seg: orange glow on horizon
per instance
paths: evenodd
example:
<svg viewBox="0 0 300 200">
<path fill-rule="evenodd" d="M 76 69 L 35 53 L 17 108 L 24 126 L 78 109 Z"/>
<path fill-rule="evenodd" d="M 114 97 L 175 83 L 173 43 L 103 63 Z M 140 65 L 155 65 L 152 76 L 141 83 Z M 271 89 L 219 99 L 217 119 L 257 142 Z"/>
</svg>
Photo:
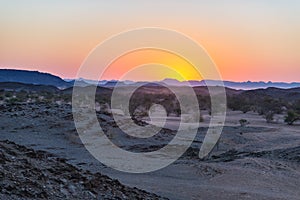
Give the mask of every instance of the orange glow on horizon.
<svg viewBox="0 0 300 200">
<path fill-rule="evenodd" d="M 119 79 L 135 80 L 144 81 L 142 80 L 156 81 L 161 80 L 165 78 L 171 78 L 176 79 L 181 81 L 188 80 L 202 80 L 201 76 L 194 66 L 184 59 L 179 56 L 169 52 L 161 50 L 155 49 L 143 49 L 141 50 L 133 51 L 121 56 L 112 62 L 108 67 L 100 79 L 105 80 L 110 80 L 114 79 L 121 80 Z M 147 71 L 139 70 L 139 73 L 133 73 L 129 74 L 129 76 L 122 78 L 126 73 L 136 69 L 133 68 L 149 64 L 146 70 Z M 170 69 L 166 69 L 167 66 Z"/>
</svg>

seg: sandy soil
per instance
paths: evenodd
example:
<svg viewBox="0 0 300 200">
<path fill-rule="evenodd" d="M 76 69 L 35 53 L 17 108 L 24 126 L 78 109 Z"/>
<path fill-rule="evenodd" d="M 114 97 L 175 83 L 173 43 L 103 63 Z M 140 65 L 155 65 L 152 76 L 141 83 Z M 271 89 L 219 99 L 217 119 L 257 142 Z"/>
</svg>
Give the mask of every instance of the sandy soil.
<svg viewBox="0 0 300 200">
<path fill-rule="evenodd" d="M 221 138 L 219 148 L 214 150 L 209 160 L 202 161 L 197 157 L 202 140 L 207 130 L 206 126 L 209 116 L 204 113 L 205 121 L 199 131 L 192 146 L 178 161 L 163 169 L 155 172 L 143 174 L 129 174 L 116 171 L 105 166 L 91 156 L 80 142 L 73 123 L 70 105 L 41 104 L 37 105 L 2 106 L 0 118 L 0 140 L 8 140 L 38 150 L 43 150 L 51 153 L 60 158 L 65 158 L 67 162 L 77 167 L 94 173 L 99 172 L 113 178 L 118 179 L 121 183 L 132 187 L 136 187 L 172 199 L 292 199 L 299 199 L 300 193 L 300 125 L 288 126 L 281 122 L 282 116 L 278 116 L 278 123 L 267 124 L 263 118 L 255 113 L 229 112 Z M 115 128 L 109 116 L 101 115 L 100 125 L 108 130 Z M 139 143 L 133 143 L 131 148 L 129 143 L 125 143 L 128 149 L 133 148 L 140 149 L 150 148 L 150 143 L 143 141 Z M 172 137 L 172 131 L 164 131 L 165 137 L 155 145 L 160 146 L 168 142 L 168 137 Z M 243 118 L 251 123 L 246 127 L 240 127 L 238 121 Z"/>
</svg>

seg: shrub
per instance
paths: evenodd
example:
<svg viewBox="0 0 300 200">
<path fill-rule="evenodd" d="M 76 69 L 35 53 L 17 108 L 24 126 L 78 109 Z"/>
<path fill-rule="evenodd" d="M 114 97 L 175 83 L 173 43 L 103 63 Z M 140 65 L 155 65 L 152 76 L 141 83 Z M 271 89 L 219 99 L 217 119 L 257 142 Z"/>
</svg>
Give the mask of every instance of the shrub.
<svg viewBox="0 0 300 200">
<path fill-rule="evenodd" d="M 244 127 L 250 123 L 245 119 L 240 119 L 239 122 L 242 128 L 243 127 Z"/>
<path fill-rule="evenodd" d="M 13 96 L 13 93 L 11 92 L 5 92 L 5 97 L 9 98 Z"/>
<path fill-rule="evenodd" d="M 267 122 L 268 123 L 272 122 L 274 119 L 274 112 L 270 111 L 265 114 L 265 118 Z"/>
</svg>

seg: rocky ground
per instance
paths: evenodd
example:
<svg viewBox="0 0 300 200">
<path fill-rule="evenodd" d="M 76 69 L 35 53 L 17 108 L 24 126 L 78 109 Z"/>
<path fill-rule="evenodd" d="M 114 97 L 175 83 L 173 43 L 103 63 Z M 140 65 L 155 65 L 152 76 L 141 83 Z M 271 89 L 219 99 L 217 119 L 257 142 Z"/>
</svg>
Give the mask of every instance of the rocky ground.
<svg viewBox="0 0 300 200">
<path fill-rule="evenodd" d="M 191 147 L 179 160 L 167 167 L 158 171 L 144 174 L 130 174 L 116 171 L 105 166 L 91 156 L 80 141 L 73 122 L 71 106 L 67 104 L 58 105 L 56 104 L 37 103 L 33 104 L 13 105 L 1 105 L 0 110 L 0 140 L 7 140 L 12 142 L 1 142 L 1 158 L 6 163 L 0 165 L 5 171 L 0 177 L 12 177 L 1 182 L 1 197 L 19 198 L 18 194 L 27 195 L 32 198 L 38 197 L 43 198 L 46 193 L 51 198 L 59 198 L 66 194 L 70 199 L 77 198 L 95 198 L 102 195 L 124 195 L 119 197 L 132 199 L 129 195 L 138 195 L 132 198 L 160 198 L 155 195 L 131 188 L 135 187 L 172 199 L 285 199 L 298 200 L 300 195 L 300 125 L 288 126 L 280 122 L 267 124 L 263 118 L 254 113 L 229 112 L 219 145 L 213 152 L 210 158 L 206 160 L 198 159 L 199 150 L 207 129 L 208 115 L 204 115 L 205 123 L 201 124 L 194 142 Z M 122 148 L 132 151 L 152 151 L 168 143 L 174 137 L 174 132 L 164 128 L 157 137 L 149 140 L 135 140 L 121 133 L 113 139 Z M 100 125 L 107 132 L 120 132 L 110 116 L 98 113 Z M 238 119 L 246 119 L 251 123 L 246 127 L 240 127 Z M 98 176 L 103 178 L 108 190 L 101 184 L 94 179 Z M 98 173 L 107 175 L 130 187 L 122 186 L 118 183 Z M 24 166 L 28 165 L 33 173 L 26 173 Z M 23 182 L 28 183 L 25 187 L 16 187 Z M 177 125 L 168 124 L 170 130 Z M 73 173 L 79 176 L 75 179 L 71 178 Z M 93 187 L 87 183 L 96 181 Z M 28 152 L 34 152 L 32 158 Z M 48 178 L 43 177 L 44 172 Z M 13 142 L 24 146 L 15 145 Z M 36 177 L 41 176 L 41 181 Z M 134 194 L 130 191 L 137 191 Z"/>
<path fill-rule="evenodd" d="M 8 200 L 11 199 L 131 199 L 163 199 L 163 198 L 136 188 L 126 187 L 119 182 L 99 173 L 94 174 L 90 172 L 81 170 L 67 163 L 65 159 L 59 158 L 51 154 L 44 151 L 35 151 L 33 150 L 6 140 L 7 141 L 0 141 L 0 198 Z"/>
</svg>

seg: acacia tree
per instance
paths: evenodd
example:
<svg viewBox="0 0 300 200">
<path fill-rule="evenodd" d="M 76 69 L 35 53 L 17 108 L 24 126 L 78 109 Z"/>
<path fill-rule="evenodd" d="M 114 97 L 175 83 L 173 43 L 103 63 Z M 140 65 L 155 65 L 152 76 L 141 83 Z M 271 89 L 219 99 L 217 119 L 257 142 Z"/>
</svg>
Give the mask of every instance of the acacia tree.
<svg viewBox="0 0 300 200">
<path fill-rule="evenodd" d="M 288 111 L 286 116 L 285 117 L 285 122 L 289 125 L 294 125 L 292 124 L 298 120 L 300 120 L 300 100 L 295 100 L 297 101 L 294 101 L 290 107 L 290 110 Z"/>
<path fill-rule="evenodd" d="M 296 111 L 291 110 L 289 112 L 288 110 L 287 116 L 285 118 L 285 122 L 289 125 L 293 125 L 294 122 L 298 120 L 300 120 L 300 115 L 295 112 Z"/>
</svg>

